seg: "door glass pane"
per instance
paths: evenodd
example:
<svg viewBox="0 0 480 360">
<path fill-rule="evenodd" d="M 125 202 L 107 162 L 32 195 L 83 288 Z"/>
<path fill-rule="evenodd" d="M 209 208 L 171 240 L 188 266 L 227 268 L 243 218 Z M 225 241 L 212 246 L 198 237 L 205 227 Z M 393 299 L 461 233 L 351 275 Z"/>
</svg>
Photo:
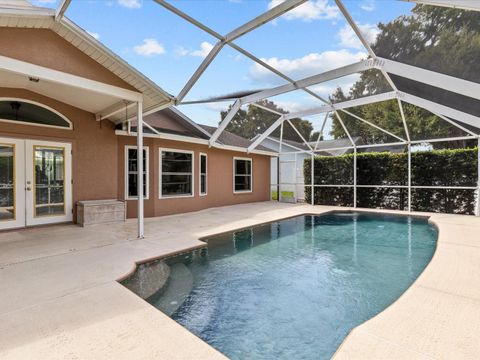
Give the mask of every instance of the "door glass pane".
<svg viewBox="0 0 480 360">
<path fill-rule="evenodd" d="M 64 148 L 34 146 L 34 155 L 34 209 L 35 217 L 58 215 L 65 215 L 64 190 L 64 185 L 65 167 L 64 158 L 65 160 Z"/>
<path fill-rule="evenodd" d="M 15 219 L 15 190 L 14 163 L 15 149 L 14 145 L 6 145 L 0 144 L 0 221 L 12 220 Z"/>
</svg>

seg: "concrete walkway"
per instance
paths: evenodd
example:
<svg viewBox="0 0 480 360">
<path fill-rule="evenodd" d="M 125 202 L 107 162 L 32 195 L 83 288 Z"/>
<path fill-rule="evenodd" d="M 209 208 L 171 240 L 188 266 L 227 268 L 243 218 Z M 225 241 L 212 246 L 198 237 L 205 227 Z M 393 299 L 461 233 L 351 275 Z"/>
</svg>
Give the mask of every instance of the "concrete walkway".
<svg viewBox="0 0 480 360">
<path fill-rule="evenodd" d="M 123 224 L 94 226 L 89 228 L 81 228 L 74 225 L 62 225 L 0 233 L 0 281 L 2 288 L 0 295 L 0 359 L 216 359 L 224 358 L 221 354 L 119 284 L 115 281 L 134 270 L 135 263 L 183 250 L 204 246 L 197 238 L 304 213 L 320 213 L 334 209 L 330 207 L 282 204 L 267 202 L 232 206 L 167 217 L 146 219 L 146 238 L 142 240 L 135 239 L 136 224 L 133 220 Z M 355 329 L 347 338 L 335 356 L 339 359 L 391 359 L 395 358 L 442 359 L 480 358 L 480 218 L 448 215 L 433 215 L 432 220 L 439 226 L 440 236 L 437 251 L 431 263 L 413 286 L 394 304 L 376 317 Z"/>
</svg>

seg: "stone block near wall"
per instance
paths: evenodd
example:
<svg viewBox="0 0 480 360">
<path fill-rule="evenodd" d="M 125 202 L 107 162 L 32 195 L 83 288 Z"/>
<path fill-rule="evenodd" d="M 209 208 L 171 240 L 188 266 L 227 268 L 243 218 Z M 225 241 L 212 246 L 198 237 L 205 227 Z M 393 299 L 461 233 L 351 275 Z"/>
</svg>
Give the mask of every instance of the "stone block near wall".
<svg viewBox="0 0 480 360">
<path fill-rule="evenodd" d="M 109 199 L 105 200 L 77 201 L 77 223 L 82 226 L 85 226 L 97 224 L 113 223 L 124 222 L 126 219 L 126 202 L 114 199 Z"/>
</svg>

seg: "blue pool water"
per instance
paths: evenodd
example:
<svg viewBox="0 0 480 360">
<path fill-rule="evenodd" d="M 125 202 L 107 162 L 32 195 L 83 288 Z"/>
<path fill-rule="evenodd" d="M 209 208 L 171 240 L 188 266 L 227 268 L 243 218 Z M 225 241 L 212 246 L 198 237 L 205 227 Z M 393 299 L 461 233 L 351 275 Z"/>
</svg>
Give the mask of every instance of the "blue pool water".
<svg viewBox="0 0 480 360">
<path fill-rule="evenodd" d="M 426 219 L 410 217 L 349 212 L 337 212 L 319 216 L 302 216 L 263 225 L 207 239 L 209 246 L 207 255 L 191 257 L 186 265 L 191 277 L 190 287 L 181 300 L 185 300 L 171 317 L 231 359 L 329 359 L 351 329 L 377 314 L 397 299 L 419 275 L 431 259 L 436 245 L 437 231 Z"/>
</svg>

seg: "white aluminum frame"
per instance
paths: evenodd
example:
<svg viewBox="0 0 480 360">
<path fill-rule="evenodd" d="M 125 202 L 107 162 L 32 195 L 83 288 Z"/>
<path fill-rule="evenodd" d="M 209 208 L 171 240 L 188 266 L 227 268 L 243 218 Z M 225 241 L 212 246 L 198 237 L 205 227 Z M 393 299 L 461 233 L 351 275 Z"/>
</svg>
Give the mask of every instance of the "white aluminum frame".
<svg viewBox="0 0 480 360">
<path fill-rule="evenodd" d="M 124 200 L 138 200 L 138 196 L 129 196 L 128 191 L 128 177 L 129 173 L 128 164 L 128 154 L 130 149 L 136 149 L 138 155 L 138 149 L 136 145 L 125 145 L 124 156 Z M 144 200 L 149 200 L 149 195 L 150 191 L 149 186 L 150 181 L 149 162 L 150 157 L 149 154 L 149 146 L 143 146 L 143 150 L 145 150 L 145 157 L 146 169 L 144 169 L 146 180 L 147 181 L 146 186 L 146 193 L 142 195 L 144 195 Z"/>
<path fill-rule="evenodd" d="M 389 60 L 377 57 L 355 22 L 340 0 L 334 0 L 341 12 L 369 54 L 371 59 L 366 60 L 304 79 L 296 81 L 271 66 L 264 61 L 235 44 L 233 41 L 302 4 L 307 0 L 288 0 L 267 11 L 223 36 L 212 29 L 176 8 L 164 0 L 154 0 L 160 5 L 216 38 L 218 41 L 199 67 L 190 78 L 178 95 L 172 102 L 162 105 L 166 107 L 174 103 L 180 104 L 184 98 L 225 45 L 229 46 L 291 83 L 283 86 L 265 90 L 236 100 L 235 104 L 209 140 L 209 146 L 214 146 L 218 138 L 233 118 L 242 105 L 255 102 L 269 97 L 300 89 L 315 97 L 326 105 L 322 107 L 295 114 L 281 115 L 279 119 L 247 149 L 248 153 L 252 151 L 272 132 L 279 126 L 283 128 L 283 124 L 286 119 L 297 133 L 301 135 L 290 121 L 291 118 L 327 112 L 333 112 L 350 140 L 356 156 L 357 147 L 354 143 L 338 112 L 343 111 L 351 116 L 396 138 L 408 147 L 410 157 L 411 142 L 401 101 L 405 101 L 417 106 L 425 108 L 451 124 L 456 126 L 465 131 L 466 129 L 460 125 L 452 122 L 448 118 L 460 119 L 465 123 L 477 127 L 480 123 L 480 118 L 403 92 L 399 92 L 388 73 L 398 75 L 433 86 L 447 89 L 452 92 L 480 99 L 480 85 L 460 79 Z M 311 91 L 306 87 L 350 74 L 359 72 L 373 68 L 379 69 L 394 91 L 385 96 L 392 98 L 396 98 L 400 111 L 407 141 L 370 122 L 344 110 L 346 108 L 376 102 L 374 97 L 353 100 L 348 104 L 333 104 Z M 480 0 L 470 1 L 459 0 L 454 3 L 447 0 L 412 0 L 421 3 L 426 3 L 431 5 L 456 7 L 471 10 L 480 10 Z M 71 0 L 62 0 L 54 15 L 55 21 L 62 21 Z M 142 123 L 139 118 L 139 130 L 137 133 L 137 144 L 142 144 Z M 313 155 L 317 151 L 318 139 L 314 148 L 301 136 Z M 479 161 L 479 182 L 478 189 L 480 198 L 480 158 Z M 480 137 L 468 131 L 472 138 L 477 137 L 480 145 Z M 118 107 L 106 110 L 106 112 L 119 111 Z M 131 101 L 138 101 L 137 105 L 141 110 L 140 99 L 136 98 Z M 480 199 L 477 207 L 480 214 Z M 153 112 L 159 109 L 148 109 Z M 282 138 L 280 141 L 280 155 Z M 191 192 L 194 193 L 194 185 Z"/>
<path fill-rule="evenodd" d="M 248 194 L 253 192 L 253 158 L 247 157 L 233 157 L 233 163 L 232 161 L 233 167 L 232 171 L 233 177 L 232 181 L 233 189 L 232 187 L 233 193 L 234 194 Z M 250 172 L 251 170 L 250 177 L 250 190 L 244 190 L 236 191 L 235 189 L 235 185 L 236 167 L 236 161 L 239 160 L 245 160 L 250 162 Z M 244 174 L 243 174 L 238 175 L 241 176 L 248 176 Z"/>
<path fill-rule="evenodd" d="M 159 149 L 159 192 L 158 199 L 170 199 L 189 198 L 193 198 L 195 195 L 195 152 L 192 150 L 188 150 L 169 148 L 160 147 Z M 169 152 L 191 154 L 192 160 L 192 166 L 191 177 L 192 181 L 191 188 L 192 189 L 191 194 L 179 195 L 168 195 L 164 196 L 162 193 L 162 177 L 163 173 L 162 168 L 162 151 Z"/>
</svg>

